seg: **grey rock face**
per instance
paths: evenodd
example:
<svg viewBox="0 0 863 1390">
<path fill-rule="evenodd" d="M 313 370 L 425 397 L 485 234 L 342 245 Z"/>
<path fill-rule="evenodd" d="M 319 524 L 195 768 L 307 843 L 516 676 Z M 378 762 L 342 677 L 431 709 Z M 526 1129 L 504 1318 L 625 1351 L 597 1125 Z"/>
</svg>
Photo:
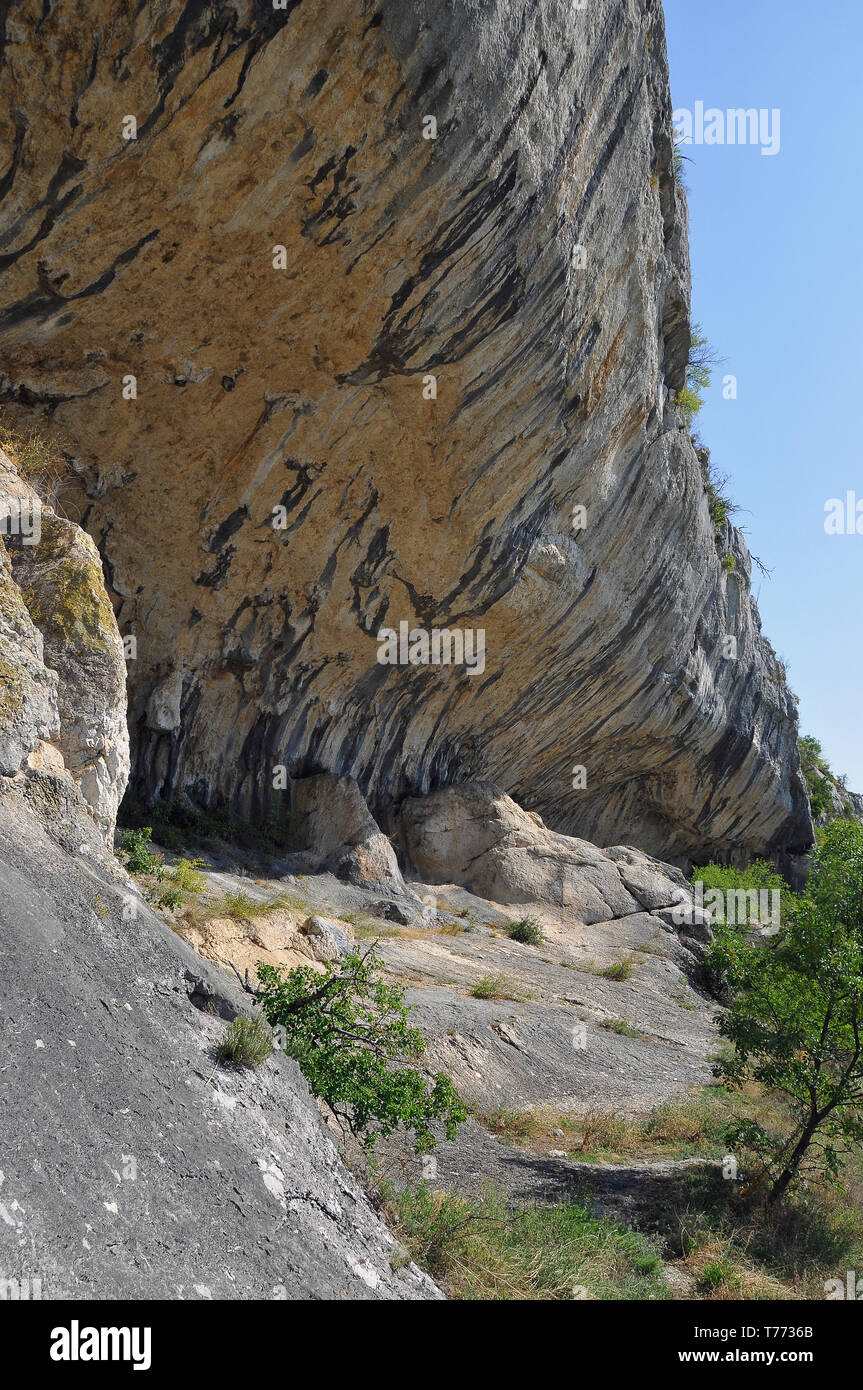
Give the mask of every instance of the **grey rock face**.
<svg viewBox="0 0 863 1390">
<path fill-rule="evenodd" d="M 17 774 L 30 754 L 44 740 L 58 737 L 59 717 L 57 707 L 57 675 L 44 665 L 42 636 L 34 625 L 12 576 L 11 561 L 0 539 L 0 776 L 7 777 Z"/>
<path fill-rule="evenodd" d="M 57 515 L 19 475 L 9 458 L 0 449 L 0 508 L 7 510 L 10 497 L 27 506 L 37 521 L 30 538 L 10 526 L 0 544 L 2 572 L 2 608 L 0 612 L 0 641 L 5 649 L 3 676 L 4 695 L 0 711 L 0 774 L 14 776 L 34 752 L 44 762 L 43 740 L 52 744 L 58 762 L 70 772 L 108 842 L 112 841 L 117 811 L 129 773 L 129 740 L 126 722 L 125 664 L 122 644 L 104 582 L 99 554 L 91 538 L 75 524 Z"/>
<path fill-rule="evenodd" d="M 55 817 L 50 829 L 8 788 L 0 800 L 0 978 L 3 982 L 4 1051 L 0 1156 L 0 1278 L 41 1280 L 43 1299 L 423 1299 L 440 1297 L 434 1285 L 403 1257 L 341 1161 L 295 1065 L 277 1053 L 253 1073 L 220 1066 L 214 1052 L 229 1019 L 249 1007 L 223 974 L 196 955 L 129 890 L 83 811 Z"/>
<path fill-rule="evenodd" d="M 829 811 L 823 812 L 818 819 L 818 825 L 822 826 L 835 817 L 846 817 L 850 816 L 857 819 L 863 819 L 863 796 L 848 791 L 838 783 L 832 782 L 829 787 L 831 803 Z"/>
<path fill-rule="evenodd" d="M 796 757 L 796 706 L 761 630 L 741 535 L 715 536 L 695 451 L 670 399 L 683 381 L 689 338 L 688 212 L 673 172 L 669 83 L 660 0 L 487 0 L 383 0 L 375 16 L 346 0 L 273 8 L 239 0 L 204 7 L 75 5 L 16 10 L 16 43 L 7 45 L 0 112 L 13 159 L 0 231 L 8 236 L 7 305 L 0 319 L 4 397 L 25 420 L 46 401 L 44 424 L 75 459 L 81 485 L 68 502 L 102 544 L 123 630 L 144 635 L 131 684 L 137 792 L 228 799 L 246 814 L 268 808 L 274 765 L 353 776 L 382 817 L 393 801 L 457 780 L 490 778 L 559 830 L 601 843 L 634 842 L 667 860 L 807 848 L 812 830 Z M 378 631 L 404 622 L 411 628 L 485 632 L 485 667 L 378 664 Z M 140 383 L 136 401 L 123 400 L 119 381 L 131 371 Z M 123 143 L 120 117 L 137 112 L 137 139 Z M 586 768 L 587 787 L 574 791 L 572 767 Z M 587 527 L 573 529 L 573 506 L 586 507 Z"/>
</svg>

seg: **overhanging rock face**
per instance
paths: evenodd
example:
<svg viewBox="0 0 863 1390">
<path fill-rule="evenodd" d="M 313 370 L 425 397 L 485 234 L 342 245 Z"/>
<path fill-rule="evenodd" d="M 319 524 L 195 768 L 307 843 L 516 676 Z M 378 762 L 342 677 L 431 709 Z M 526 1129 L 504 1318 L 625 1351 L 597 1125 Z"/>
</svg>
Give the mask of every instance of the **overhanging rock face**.
<svg viewBox="0 0 863 1390">
<path fill-rule="evenodd" d="M 61 1 L 49 10 L 13 3 L 5 15 L 2 252 L 7 290 L 0 322 L 0 398 L 11 413 L 56 433 L 77 475 L 64 503 L 99 542 L 121 629 L 138 641 L 129 676 L 134 788 L 140 795 L 226 797 L 247 814 L 265 810 L 277 764 L 298 775 L 323 770 L 356 777 L 379 818 L 404 794 L 471 777 L 493 780 L 557 829 L 609 844 L 624 841 L 669 858 L 803 848 L 812 830 L 796 752 L 796 706 L 758 624 L 744 542 L 731 530 L 717 543 L 694 450 L 670 403 L 687 360 L 689 279 L 685 202 L 674 180 L 663 18 L 658 0 L 594 0 L 582 13 L 568 1 L 326 3 L 114 4 Z M 379 630 L 448 628 L 484 641 L 483 660 L 446 666 L 379 663 Z M 586 507 L 587 526 L 573 530 L 573 507 Z M 573 766 L 586 768 L 586 788 L 573 789 Z"/>
</svg>

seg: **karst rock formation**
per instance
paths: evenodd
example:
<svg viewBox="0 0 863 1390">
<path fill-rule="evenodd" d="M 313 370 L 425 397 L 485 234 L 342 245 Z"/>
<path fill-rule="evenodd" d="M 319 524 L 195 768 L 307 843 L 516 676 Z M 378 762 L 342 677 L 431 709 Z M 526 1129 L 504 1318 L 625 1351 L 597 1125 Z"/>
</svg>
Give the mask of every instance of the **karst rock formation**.
<svg viewBox="0 0 863 1390">
<path fill-rule="evenodd" d="M 812 832 L 796 748 L 796 705 L 758 621 L 745 542 L 730 526 L 717 538 L 694 447 L 672 401 L 683 382 L 690 337 L 686 200 L 674 176 L 669 80 L 660 0 L 370 0 L 187 0 L 14 0 L 2 8 L 0 405 L 14 425 L 36 426 L 63 450 L 70 468 L 59 502 L 97 543 L 121 635 L 136 639 L 128 670 L 133 793 L 140 798 L 184 798 L 262 817 L 273 802 L 274 772 L 353 776 L 382 824 L 405 797 L 476 778 L 495 783 L 554 829 L 607 845 L 625 842 L 670 860 L 803 850 Z M 379 631 L 484 632 L 484 660 L 477 665 L 381 664 Z"/>
</svg>

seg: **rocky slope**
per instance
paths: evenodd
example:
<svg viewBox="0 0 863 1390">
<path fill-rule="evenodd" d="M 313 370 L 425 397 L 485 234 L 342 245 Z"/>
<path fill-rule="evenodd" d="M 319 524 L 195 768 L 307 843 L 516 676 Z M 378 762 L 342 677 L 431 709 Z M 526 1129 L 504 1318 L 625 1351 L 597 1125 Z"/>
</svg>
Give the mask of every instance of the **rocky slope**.
<svg viewBox="0 0 863 1390">
<path fill-rule="evenodd" d="M 248 1005 L 224 974 L 202 960 L 141 899 L 105 844 L 126 778 L 122 651 L 94 545 L 77 527 L 44 509 L 40 542 L 10 557 L 0 539 L 0 1007 L 4 1043 L 0 1103 L 0 1279 L 38 1285 L 44 1299 L 93 1298 L 427 1299 L 440 1294 L 401 1252 L 339 1158 L 296 1065 L 274 1055 L 253 1075 L 224 1068 L 215 1053 L 228 1021 Z M 27 489 L 3 459 L 4 498 Z"/>
<path fill-rule="evenodd" d="M 490 779 L 556 829 L 603 843 L 631 842 L 667 859 L 805 849 L 812 829 L 797 759 L 795 703 L 760 631 L 743 540 L 730 530 L 717 545 L 695 454 L 672 406 L 689 350 L 686 204 L 673 173 L 668 77 L 660 0 L 597 0 L 581 11 L 566 0 L 400 0 L 214 4 L 18 0 L 3 8 L 1 250 L 7 295 L 0 319 L 0 402 L 61 440 L 76 478 L 64 502 L 98 542 L 122 631 L 138 640 L 129 686 L 134 788 L 141 796 L 226 797 L 247 815 L 267 809 L 276 765 L 299 777 L 320 770 L 354 776 L 385 829 L 398 800 L 457 780 Z M 483 629 L 484 667 L 379 664 L 379 629 Z M 587 508 L 587 526 L 573 530 L 573 507 Z M 736 660 L 722 658 L 727 636 L 737 639 Z"/>
<path fill-rule="evenodd" d="M 821 813 L 816 822 L 819 826 L 824 826 L 831 820 L 838 817 L 852 817 L 863 820 L 863 795 L 851 792 L 838 782 L 830 780 L 829 785 L 830 807 Z"/>
<path fill-rule="evenodd" d="M 678 1101 L 711 1081 L 709 1060 L 715 1049 L 714 1002 L 703 992 L 698 965 L 711 935 L 707 915 L 696 908 L 680 872 L 625 846 L 602 850 L 547 830 L 499 790 L 477 783 L 414 799 L 405 810 L 408 878 L 345 874 L 351 847 L 331 842 L 326 855 L 303 852 L 263 867 L 230 844 L 206 843 L 206 887 L 173 913 L 173 927 L 206 958 L 253 980 L 259 962 L 290 968 L 373 947 L 387 977 L 402 984 L 427 1047 L 425 1066 L 451 1075 L 475 1116 L 430 1156 L 416 1157 L 408 1136 L 398 1133 L 375 1149 L 375 1166 L 398 1186 L 421 1178 L 460 1192 L 477 1191 L 491 1179 L 516 1202 L 575 1199 L 652 1220 L 680 1206 L 682 1188 L 701 1178 L 729 1195 L 711 1162 L 614 1169 L 579 1162 L 576 1131 L 592 1117 L 638 1115 Z M 553 1153 L 517 1151 L 494 1135 L 496 1113 L 538 1112 L 539 1127 L 567 1123 L 570 1139 L 549 1145 Z M 304 799 L 334 824 L 356 824 L 357 789 L 342 778 L 314 777 L 303 788 Z M 543 940 L 528 944 L 511 938 L 508 928 L 527 915 L 540 928 Z M 362 1166 L 362 1156 L 349 1144 L 352 1160 Z"/>
</svg>

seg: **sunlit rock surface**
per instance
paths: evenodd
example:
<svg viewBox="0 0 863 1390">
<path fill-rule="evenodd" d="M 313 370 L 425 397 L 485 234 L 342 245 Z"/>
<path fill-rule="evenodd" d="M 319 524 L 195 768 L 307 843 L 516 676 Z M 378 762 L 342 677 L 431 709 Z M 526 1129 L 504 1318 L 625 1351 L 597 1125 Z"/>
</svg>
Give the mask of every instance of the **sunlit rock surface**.
<svg viewBox="0 0 863 1390">
<path fill-rule="evenodd" d="M 812 831 L 796 753 L 796 708 L 750 599 L 748 554 L 738 533 L 715 537 L 694 450 L 671 405 L 688 355 L 687 207 L 673 176 L 669 84 L 659 0 L 595 0 L 581 12 L 569 0 L 289 2 L 283 10 L 242 0 L 214 4 L 29 2 L 7 6 L 3 17 L 0 400 L 12 417 L 44 427 L 67 451 L 75 477 L 63 503 L 97 541 L 122 632 L 138 640 L 129 678 L 134 790 L 140 796 L 225 797 L 247 815 L 267 810 L 277 764 L 296 777 L 323 771 L 355 777 L 380 820 L 401 797 L 461 779 L 491 779 L 556 829 L 604 844 L 629 843 L 670 860 L 804 848 Z M 483 667 L 379 664 L 377 632 L 400 625 L 485 633 Z M 587 527 L 572 530 L 574 506 L 587 508 Z M 723 659 L 725 637 L 736 638 L 737 659 Z M 586 788 L 573 789 L 573 767 L 585 767 Z"/>
</svg>

